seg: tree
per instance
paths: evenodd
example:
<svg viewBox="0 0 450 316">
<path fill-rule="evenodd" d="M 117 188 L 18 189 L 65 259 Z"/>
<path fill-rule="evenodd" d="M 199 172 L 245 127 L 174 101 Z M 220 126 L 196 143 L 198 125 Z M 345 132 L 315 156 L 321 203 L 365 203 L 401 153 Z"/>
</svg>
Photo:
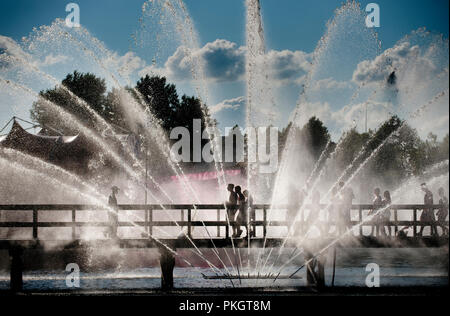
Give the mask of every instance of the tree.
<svg viewBox="0 0 450 316">
<path fill-rule="evenodd" d="M 448 160 L 449 158 L 449 134 L 447 134 L 443 139 L 439 146 L 439 154 L 438 159 L 439 161 Z"/>
<path fill-rule="evenodd" d="M 331 138 L 327 128 L 326 128 L 321 120 L 313 116 L 308 122 L 302 129 L 300 133 L 300 136 L 304 145 L 306 145 L 310 150 L 313 156 L 314 160 L 318 160 L 325 147 Z"/>
<path fill-rule="evenodd" d="M 161 126 L 167 131 L 168 131 L 177 126 L 176 117 L 176 110 L 180 108 L 180 104 L 179 97 L 177 93 L 175 85 L 166 83 L 166 77 L 155 76 L 151 77 L 147 75 L 137 82 L 136 89 L 141 95 L 146 105 L 154 116 L 161 122 Z"/>
<path fill-rule="evenodd" d="M 341 138 L 340 143 L 338 150 L 335 154 L 335 159 L 340 170 L 344 170 L 348 165 L 350 165 L 360 151 L 367 142 L 370 137 L 368 133 L 359 134 L 354 127 L 352 129 L 344 133 Z"/>
<path fill-rule="evenodd" d="M 89 107 L 107 121 L 110 122 L 114 116 L 114 112 L 105 95 L 106 91 L 105 79 L 101 79 L 90 73 L 80 73 L 75 70 L 73 74 L 68 74 L 62 82 L 62 85 L 39 93 L 40 98 L 33 103 L 31 111 L 31 118 L 42 126 L 55 129 L 65 134 L 73 134 L 78 132 L 70 123 L 63 120 L 46 106 L 46 101 L 50 101 L 63 110 L 73 115 L 86 126 L 95 130 L 97 125 L 93 117 L 82 103 L 85 101 Z M 67 90 L 73 93 L 72 96 Z"/>
</svg>

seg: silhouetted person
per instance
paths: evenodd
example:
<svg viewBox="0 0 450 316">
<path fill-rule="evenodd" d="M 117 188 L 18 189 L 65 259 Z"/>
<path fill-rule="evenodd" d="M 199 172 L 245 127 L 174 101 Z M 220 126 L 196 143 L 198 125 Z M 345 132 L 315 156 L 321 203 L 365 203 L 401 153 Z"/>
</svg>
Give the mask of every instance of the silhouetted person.
<svg viewBox="0 0 450 316">
<path fill-rule="evenodd" d="M 234 217 L 235 219 L 235 215 L 237 208 L 238 195 L 234 192 L 234 184 L 228 184 L 227 189 L 229 193 L 229 198 L 226 204 L 227 208 L 227 214 L 229 222 L 232 228 L 233 232 L 232 236 L 234 237 L 236 235 L 237 231 L 237 227 Z"/>
<path fill-rule="evenodd" d="M 339 193 L 339 189 L 338 187 L 334 187 L 331 192 L 332 197 L 331 198 L 331 205 L 329 209 L 329 218 L 334 224 L 336 234 L 339 235 L 340 228 L 341 224 L 341 214 L 340 214 L 342 206 L 342 198 L 340 194 Z"/>
<path fill-rule="evenodd" d="M 303 205 L 307 196 L 307 192 L 303 189 L 301 189 L 298 193 L 298 208 L 295 216 L 296 218 L 298 214 L 298 216 L 297 220 L 300 220 L 300 226 L 296 223 L 294 227 L 294 235 L 295 237 L 298 233 L 297 232 L 299 227 L 301 229 L 301 233 L 303 233 L 304 227 L 305 221 L 306 223 L 305 212 L 303 208 Z"/>
<path fill-rule="evenodd" d="M 255 237 L 256 235 L 256 225 L 254 224 L 256 220 L 256 214 L 255 210 L 253 206 L 253 198 L 251 194 L 250 194 L 248 190 L 244 190 L 242 195 L 244 195 L 246 200 L 245 200 L 247 212 L 249 217 L 247 231 L 251 232 L 250 233 L 250 237 Z"/>
<path fill-rule="evenodd" d="M 372 220 L 376 223 L 372 226 L 372 230 L 371 235 L 375 236 L 376 235 L 380 236 L 383 232 L 382 226 L 379 219 L 380 217 L 379 211 L 382 207 L 382 201 L 381 192 L 380 188 L 375 188 L 374 191 L 374 198 L 372 204 L 372 210 L 368 213 L 373 216 Z"/>
<path fill-rule="evenodd" d="M 324 227 L 319 222 L 319 218 L 321 209 L 320 204 L 320 192 L 316 190 L 315 190 L 312 195 L 311 202 L 311 207 L 307 222 L 308 222 L 309 229 L 313 226 L 317 227 L 319 230 L 321 235 L 324 235 L 326 232 Z"/>
<path fill-rule="evenodd" d="M 294 221 L 300 205 L 299 198 L 297 192 L 293 186 L 290 186 L 287 198 L 288 209 L 287 210 L 286 216 L 286 220 L 288 223 L 288 230 L 293 223 Z"/>
<path fill-rule="evenodd" d="M 395 85 L 396 83 L 397 78 L 396 75 L 395 71 L 393 71 L 389 76 L 387 80 L 387 83 L 390 85 Z"/>
<path fill-rule="evenodd" d="M 109 233 L 109 238 L 113 238 L 113 239 L 117 238 L 118 216 L 118 211 L 117 194 L 119 193 L 119 189 L 116 185 L 111 188 L 111 193 L 108 199 L 108 204 L 111 209 L 109 210 L 108 214 L 110 226 Z"/>
<path fill-rule="evenodd" d="M 238 208 L 238 212 L 236 216 L 237 230 L 237 234 L 233 237 L 240 237 L 243 231 L 241 228 L 242 226 L 246 227 L 247 225 L 247 214 L 246 203 L 246 199 L 242 192 L 242 190 L 240 186 L 236 186 L 235 188 L 235 192 L 237 195 Z M 248 235 L 248 230 L 247 233 Z"/>
<path fill-rule="evenodd" d="M 449 213 L 449 203 L 448 199 L 445 195 L 445 191 L 442 187 L 438 189 L 438 194 L 440 198 L 439 203 L 439 209 L 437 213 L 437 221 L 438 225 L 442 228 L 443 233 L 442 231 L 443 236 L 448 236 L 449 232 L 449 229 L 446 224 L 446 219 Z"/>
<path fill-rule="evenodd" d="M 383 211 L 380 215 L 380 221 L 385 225 L 381 225 L 384 232 L 387 227 L 387 235 L 391 237 L 391 226 L 390 228 L 389 223 L 391 216 L 391 210 L 390 206 L 392 203 L 391 196 L 389 191 L 385 191 L 383 195 L 382 205 Z"/>
<path fill-rule="evenodd" d="M 353 199 L 355 198 L 353 190 L 350 188 L 346 188 L 343 193 L 342 196 L 342 226 L 341 224 L 342 232 L 340 233 L 345 233 L 347 229 L 351 231 L 353 227 L 351 219 L 351 210 L 353 203 Z"/>
<path fill-rule="evenodd" d="M 421 186 L 422 191 L 425 193 L 424 198 L 424 206 L 425 206 L 420 217 L 420 221 L 423 222 L 427 222 L 431 223 L 429 225 L 431 229 L 431 235 L 437 236 L 438 235 L 437 228 L 435 221 L 434 209 L 432 207 L 434 203 L 433 199 L 433 195 L 432 193 L 427 187 L 426 183 L 422 183 Z M 419 236 L 422 236 L 425 225 L 422 224 L 419 232 Z"/>
</svg>

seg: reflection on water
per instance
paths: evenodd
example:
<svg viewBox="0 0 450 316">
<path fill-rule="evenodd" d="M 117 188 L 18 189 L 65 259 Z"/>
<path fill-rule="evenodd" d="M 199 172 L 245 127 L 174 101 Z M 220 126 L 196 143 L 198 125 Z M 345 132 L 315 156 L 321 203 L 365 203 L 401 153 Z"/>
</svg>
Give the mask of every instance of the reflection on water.
<svg viewBox="0 0 450 316">
<path fill-rule="evenodd" d="M 448 251 L 441 249 L 376 249 L 372 250 L 352 249 L 338 252 L 335 285 L 350 287 L 365 286 L 365 280 L 368 273 L 364 270 L 368 263 L 377 263 L 380 267 L 380 286 L 441 286 L 448 285 Z M 101 290 L 116 289 L 156 289 L 160 287 L 160 268 L 141 268 L 124 271 L 116 271 L 112 270 L 97 272 L 81 273 L 81 289 L 97 289 Z M 204 279 L 201 274 L 213 276 L 211 269 L 175 268 L 174 275 L 175 288 L 229 288 L 233 286 L 229 280 L 216 280 Z M 24 273 L 24 290 L 68 290 L 65 281 L 67 273 L 63 271 L 29 271 Z M 232 280 L 235 287 L 252 287 L 282 289 L 289 290 L 291 287 L 305 286 L 305 271 L 301 270 L 296 279 L 278 279 L 275 283 L 272 279 L 262 280 Z M 8 271 L 0 271 L 0 289 L 9 289 L 9 278 Z M 332 273 L 331 262 L 328 257 L 326 272 L 326 283 L 331 285 Z M 292 265 L 282 271 L 282 275 L 287 276 L 299 267 Z M 223 273 L 227 273 L 224 268 Z"/>
</svg>

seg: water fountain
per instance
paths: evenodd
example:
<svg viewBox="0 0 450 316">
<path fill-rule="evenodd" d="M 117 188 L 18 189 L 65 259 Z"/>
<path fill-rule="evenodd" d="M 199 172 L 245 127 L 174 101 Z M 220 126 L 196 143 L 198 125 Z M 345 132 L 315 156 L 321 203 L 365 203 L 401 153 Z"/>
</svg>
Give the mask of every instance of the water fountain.
<svg viewBox="0 0 450 316">
<path fill-rule="evenodd" d="M 296 221 L 309 214 L 307 202 L 299 206 L 292 223 L 288 223 L 288 231 L 277 228 L 264 235 L 259 249 L 253 249 L 253 239 L 248 235 L 245 253 L 240 250 L 242 243 L 231 238 L 231 255 L 224 246 L 222 254 L 199 205 L 204 203 L 198 193 L 199 189 L 188 178 L 181 164 L 171 161 L 170 142 L 160 123 L 145 104 L 144 97 L 132 84 L 129 69 L 119 69 L 114 63 L 115 54 L 84 28 L 68 30 L 61 19 L 35 30 L 20 46 L 24 56 L 0 55 L 0 90 L 5 99 L 23 98 L 29 100 L 40 100 L 47 111 L 76 130 L 93 146 L 120 168 L 122 174 L 116 176 L 129 188 L 126 193 L 131 203 L 144 192 L 162 211 L 161 218 L 175 225 L 177 235 L 192 247 L 187 254 L 177 251 L 176 247 L 164 241 L 164 237 L 172 236 L 174 231 L 155 227 L 163 236 L 149 233 L 140 223 L 146 219 L 143 213 L 121 213 L 122 218 L 145 239 L 153 239 L 168 257 L 176 257 L 208 280 L 220 280 L 223 287 L 236 286 L 235 279 L 242 286 L 258 286 L 260 282 L 292 279 L 298 270 L 281 275 L 287 266 L 306 266 L 382 213 L 387 207 L 364 219 L 343 235 L 329 239 L 315 237 L 310 240 L 310 229 L 328 215 L 333 189 L 343 182 L 337 193 L 364 182 L 364 172 L 370 164 L 406 125 L 427 118 L 429 108 L 448 99 L 448 40 L 420 29 L 401 39 L 394 47 L 383 52 L 376 33 L 365 26 L 365 14 L 356 1 L 348 1 L 337 9 L 312 55 L 310 68 L 299 93 L 299 98 L 290 120 L 290 126 L 277 175 L 258 174 L 258 164 L 247 159 L 246 172 L 247 187 L 258 202 L 269 206 L 268 224 L 284 220 L 284 212 L 275 212 L 286 204 L 286 194 L 293 186 L 296 190 L 305 189 L 305 201 L 309 201 L 315 190 L 323 191 L 322 202 L 328 203 L 312 225 L 299 236 L 295 235 Z M 105 78 L 108 85 L 116 91 L 116 100 L 128 121 L 135 126 L 145 126 L 142 136 L 153 141 L 156 151 L 165 158 L 164 165 L 182 182 L 181 189 L 193 206 L 191 221 L 199 221 L 201 226 L 195 229 L 196 234 L 211 243 L 211 252 L 201 250 L 193 236 L 194 227 L 187 227 L 174 217 L 165 203 L 176 204 L 180 193 L 153 175 L 152 170 L 128 147 L 113 148 L 105 135 L 120 143 L 120 134 L 113 125 L 96 113 L 88 102 L 78 97 L 56 79 L 74 68 L 87 69 Z M 152 66 L 166 58 L 172 44 L 185 52 L 192 79 L 191 83 L 199 99 L 213 153 L 218 188 L 225 188 L 227 183 L 224 166 L 218 155 L 217 128 L 207 114 L 210 97 L 204 61 L 192 54 L 201 47 L 199 37 L 183 0 L 152 0 L 144 2 L 140 22 L 141 29 L 134 36 L 136 43 L 144 47 L 156 43 Z M 109 212 L 118 213 L 107 205 L 105 198 L 108 193 L 95 179 L 83 178 L 41 159 L 11 149 L 0 148 L 0 170 L 16 179 L 2 189 L 10 191 L 22 182 L 34 186 L 42 180 L 45 184 L 30 195 L 33 203 L 83 203 L 87 201 L 101 206 Z M 262 11 L 264 4 L 257 0 L 246 0 L 246 128 L 274 125 L 277 106 L 272 89 L 267 57 Z M 344 148 L 344 135 L 335 143 L 329 138 L 317 157 L 308 146 L 296 137 L 296 130 L 303 128 L 311 116 L 327 119 L 326 114 L 314 112 L 317 105 L 332 102 L 324 89 L 319 88 L 325 83 L 347 85 L 348 93 L 342 102 L 356 123 L 365 120 L 364 130 L 368 136 L 363 146 L 343 169 L 338 167 L 339 155 Z M 448 160 L 437 164 L 420 176 L 412 175 L 404 184 L 392 186 L 394 202 L 413 203 L 408 194 L 417 195 L 418 182 L 425 181 L 435 190 L 442 186 L 448 187 L 448 175 L 442 173 L 440 169 L 448 169 Z M 80 108 L 85 109 L 98 126 L 94 130 L 70 113 L 35 92 L 54 85 L 71 95 Z M 368 121 L 368 108 L 376 103 L 383 104 L 387 120 L 394 114 L 407 118 L 380 142 L 375 142 L 385 121 L 380 119 L 377 126 Z M 74 62 L 61 68 L 60 73 L 38 63 L 49 56 L 70 56 Z M 247 155 L 257 151 L 257 139 L 248 134 Z M 333 128 L 348 132 L 362 127 L 331 122 Z M 200 260 L 214 276 L 197 267 L 193 258 Z M 277 248 L 268 245 L 273 235 L 281 241 Z M 216 193 L 218 205 L 225 202 L 226 193 Z M 82 239 L 94 241 L 97 235 L 86 233 Z M 396 73 L 396 79 L 389 82 L 373 78 L 388 78 Z M 99 215 L 92 212 L 88 221 L 97 221 Z M 39 195 L 51 191 L 55 193 L 38 200 Z M 305 249 L 314 248 L 313 253 L 305 256 Z M 371 77 L 362 71 L 371 66 Z M 227 225 L 232 220 L 225 215 Z M 431 77 L 422 78 L 424 72 Z M 410 159 L 405 159 L 405 164 L 410 164 Z M 147 179 L 152 183 L 150 190 Z"/>
</svg>

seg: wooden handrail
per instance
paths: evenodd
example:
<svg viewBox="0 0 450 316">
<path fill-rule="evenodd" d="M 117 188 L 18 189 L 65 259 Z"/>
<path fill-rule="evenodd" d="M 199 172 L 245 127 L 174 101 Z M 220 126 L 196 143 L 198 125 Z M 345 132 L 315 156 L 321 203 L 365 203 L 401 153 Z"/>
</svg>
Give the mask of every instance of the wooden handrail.
<svg viewBox="0 0 450 316">
<path fill-rule="evenodd" d="M 35 210 L 44 211 L 69 211 L 73 210 L 80 211 L 107 210 L 107 206 L 95 205 L 73 204 L 10 204 L 6 205 L 0 205 L 0 210 L 5 210 L 30 211 Z M 178 210 L 194 209 L 205 210 L 222 210 L 226 207 L 222 204 L 166 204 L 162 205 L 156 204 L 125 204 L 121 205 L 118 205 L 118 209 L 123 210 L 148 210 L 146 209 L 161 210 L 165 209 L 169 211 Z M 408 210 L 428 208 L 438 209 L 442 206 L 436 205 L 426 206 L 422 204 L 392 204 L 391 209 Z M 255 204 L 252 208 L 259 209 L 266 209 L 268 213 L 283 209 L 287 209 L 290 205 L 271 206 L 267 204 Z M 353 210 L 371 210 L 374 206 L 370 204 L 355 204 L 350 208 Z M 320 204 L 320 208 L 323 209 L 327 208 L 330 204 Z M 311 205 L 307 204 L 303 207 L 307 209 L 312 207 Z"/>
<path fill-rule="evenodd" d="M 224 211 L 224 204 L 207 204 L 203 205 L 119 205 L 118 211 L 145 210 L 145 216 L 142 220 L 132 223 L 123 221 L 116 224 L 121 227 L 143 226 L 151 235 L 154 227 L 170 227 L 175 226 L 186 227 L 188 236 L 191 236 L 194 227 L 216 227 L 218 231 L 217 237 L 220 237 L 220 228 L 225 226 L 225 238 L 229 238 L 229 226 L 227 220 L 220 220 L 220 211 Z M 25 211 L 32 212 L 32 221 L 0 221 L 0 228 L 32 228 L 33 239 L 38 239 L 38 228 L 47 228 L 68 227 L 72 228 L 72 238 L 75 239 L 77 228 L 84 227 L 110 227 L 112 223 L 107 220 L 93 222 L 76 220 L 76 211 L 106 211 L 105 207 L 93 205 L 55 205 L 0 205 L 0 211 Z M 376 220 L 367 221 L 363 215 L 363 211 L 372 209 L 372 205 L 358 204 L 360 205 L 352 205 L 352 210 L 358 211 L 358 220 L 351 220 L 352 225 L 360 224 L 359 233 L 362 237 L 362 227 L 377 225 L 394 226 L 396 233 L 402 227 L 413 227 L 413 237 L 417 237 L 417 227 L 436 225 L 438 222 L 420 221 L 418 217 L 420 211 L 425 208 L 440 209 L 439 205 L 428 206 L 422 205 L 392 205 L 391 208 L 394 212 L 394 220 L 387 220 L 383 222 Z M 291 227 L 293 221 L 277 220 L 268 220 L 269 212 L 278 212 L 284 208 L 280 206 L 271 209 L 269 205 L 254 205 L 253 208 L 257 211 L 262 212 L 262 219 L 251 223 L 253 227 L 262 227 L 263 238 L 267 236 L 267 227 Z M 164 220 L 154 220 L 153 211 L 164 209 L 168 211 L 187 211 L 187 220 L 184 215 L 178 222 Z M 71 218 L 67 221 L 39 221 L 39 211 L 71 212 Z M 213 221 L 209 220 L 199 221 L 191 217 L 193 208 L 217 212 L 217 220 Z M 411 212 L 413 220 L 399 220 L 398 212 L 406 210 Z M 295 222 L 304 229 L 309 223 L 307 218 L 302 217 Z M 335 220 L 320 220 L 315 224 L 339 225 Z M 328 205 L 321 205 L 324 210 Z M 311 206 L 305 205 L 306 210 Z"/>
</svg>

